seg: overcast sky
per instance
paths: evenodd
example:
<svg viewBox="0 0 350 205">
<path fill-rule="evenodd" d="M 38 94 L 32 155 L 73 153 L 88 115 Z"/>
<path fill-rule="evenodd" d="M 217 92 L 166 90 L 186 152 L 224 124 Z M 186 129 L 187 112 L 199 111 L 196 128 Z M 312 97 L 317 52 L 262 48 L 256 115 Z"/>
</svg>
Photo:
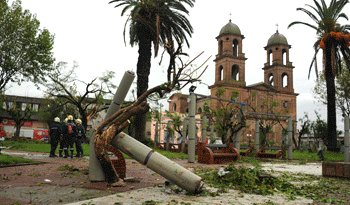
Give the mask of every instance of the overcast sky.
<svg viewBox="0 0 350 205">
<path fill-rule="evenodd" d="M 263 82 L 263 67 L 266 60 L 266 52 L 264 48 L 267 44 L 268 39 L 275 33 L 278 25 L 279 32 L 285 36 L 292 47 L 290 51 L 290 60 L 294 66 L 294 86 L 295 92 L 300 94 L 297 98 L 297 119 L 301 118 L 306 111 L 314 119 L 314 110 L 319 111 L 326 120 L 326 107 L 315 102 L 312 94 L 312 90 L 315 84 L 315 74 L 313 70 L 310 80 L 307 78 L 310 64 L 314 53 L 313 46 L 316 39 L 315 31 L 305 26 L 296 25 L 289 29 L 286 28 L 292 21 L 301 21 L 313 23 L 305 13 L 296 10 L 297 7 L 305 7 L 305 3 L 313 5 L 313 0 L 262 0 L 244 1 L 222 0 L 215 1 L 203 0 L 197 0 L 193 8 L 189 8 L 190 14 L 189 19 L 194 29 L 193 37 L 189 38 L 190 48 L 185 47 L 184 50 L 193 58 L 202 51 L 206 52 L 194 64 L 200 65 L 207 57 L 212 56 L 208 63 L 208 69 L 201 79 L 210 86 L 214 83 L 214 71 L 215 65 L 213 61 L 218 50 L 216 38 L 219 34 L 221 28 L 229 22 L 231 12 L 232 22 L 238 26 L 245 37 L 243 41 L 243 51 L 248 59 L 246 63 L 246 85 Z M 136 66 L 138 54 L 138 48 L 124 44 L 123 34 L 124 26 L 127 17 L 120 15 L 122 8 L 114 8 L 115 4 L 108 4 L 109 0 L 22 0 L 22 7 L 37 15 L 37 19 L 41 22 L 41 27 L 47 28 L 50 32 L 55 34 L 54 55 L 57 61 L 67 61 L 71 67 L 75 60 L 79 65 L 77 72 L 80 79 L 88 82 L 97 76 L 101 76 L 103 71 L 112 70 L 117 73 L 115 81 L 118 85 L 126 69 L 136 71 Z M 164 68 L 167 64 L 158 65 L 160 58 L 152 59 L 152 65 L 150 79 L 150 87 L 160 84 L 165 77 Z M 43 94 L 28 83 L 19 87 L 14 86 L 6 93 L 27 96 L 39 96 Z M 209 95 L 209 91 L 205 85 L 197 85 L 197 93 Z M 346 5 L 344 13 L 350 14 L 350 5 Z M 343 129 L 342 123 L 338 123 L 338 129 Z M 185 88 L 182 92 L 187 94 L 189 88 Z M 342 24 L 350 23 L 343 20 Z M 339 116 L 338 122 L 342 121 Z"/>
</svg>

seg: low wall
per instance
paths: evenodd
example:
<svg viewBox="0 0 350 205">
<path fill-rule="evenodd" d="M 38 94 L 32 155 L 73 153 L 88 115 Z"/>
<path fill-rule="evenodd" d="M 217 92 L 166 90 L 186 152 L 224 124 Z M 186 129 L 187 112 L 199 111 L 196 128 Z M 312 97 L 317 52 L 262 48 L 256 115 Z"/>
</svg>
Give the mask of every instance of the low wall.
<svg viewBox="0 0 350 205">
<path fill-rule="evenodd" d="M 323 162 L 322 165 L 322 175 L 324 176 L 337 177 L 341 177 L 350 178 L 350 162 Z"/>
</svg>

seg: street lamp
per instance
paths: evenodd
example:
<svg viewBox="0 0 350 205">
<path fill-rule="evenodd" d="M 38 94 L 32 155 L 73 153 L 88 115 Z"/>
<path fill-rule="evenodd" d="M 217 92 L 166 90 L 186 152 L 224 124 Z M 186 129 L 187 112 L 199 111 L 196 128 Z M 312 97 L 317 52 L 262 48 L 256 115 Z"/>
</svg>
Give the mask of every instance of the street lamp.
<svg viewBox="0 0 350 205">
<path fill-rule="evenodd" d="M 192 85 L 189 89 L 189 92 L 192 93 L 195 91 L 196 87 L 197 86 Z"/>
</svg>

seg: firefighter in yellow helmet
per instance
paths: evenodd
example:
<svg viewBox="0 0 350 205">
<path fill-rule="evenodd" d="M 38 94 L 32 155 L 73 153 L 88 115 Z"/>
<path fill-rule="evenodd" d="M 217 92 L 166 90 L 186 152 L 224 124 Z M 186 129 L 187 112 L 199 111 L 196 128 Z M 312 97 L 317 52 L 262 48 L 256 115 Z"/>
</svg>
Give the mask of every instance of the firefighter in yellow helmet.
<svg viewBox="0 0 350 205">
<path fill-rule="evenodd" d="M 65 154 L 64 158 L 67 158 L 68 156 L 68 148 L 70 151 L 70 157 L 73 158 L 74 146 L 73 146 L 76 139 L 77 133 L 76 125 L 75 124 L 73 120 L 73 116 L 72 115 L 68 115 L 68 120 L 66 124 L 64 125 L 63 134 L 63 139 L 65 142 L 64 150 Z"/>
<path fill-rule="evenodd" d="M 54 123 L 50 126 L 49 131 L 50 140 L 51 148 L 49 157 L 58 157 L 55 154 L 56 149 L 60 140 L 62 133 L 62 127 L 60 123 L 60 120 L 57 116 L 54 120 Z"/>
<path fill-rule="evenodd" d="M 74 122 L 76 122 L 77 130 L 77 138 L 75 144 L 76 149 L 77 153 L 78 154 L 74 156 L 77 157 L 84 157 L 83 149 L 81 144 L 82 144 L 86 137 L 85 134 L 85 129 L 83 125 L 82 126 L 82 121 L 79 119 L 78 119 Z"/>
</svg>

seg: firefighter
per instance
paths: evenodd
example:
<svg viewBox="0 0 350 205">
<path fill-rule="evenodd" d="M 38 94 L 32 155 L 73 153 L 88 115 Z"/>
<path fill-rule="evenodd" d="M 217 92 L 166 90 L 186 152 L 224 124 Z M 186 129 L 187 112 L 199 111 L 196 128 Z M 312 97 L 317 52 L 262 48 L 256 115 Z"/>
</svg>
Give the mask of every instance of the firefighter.
<svg viewBox="0 0 350 205">
<path fill-rule="evenodd" d="M 62 134 L 62 127 L 60 123 L 60 120 L 57 116 L 54 120 L 54 123 L 50 126 L 49 133 L 50 139 L 51 149 L 49 157 L 58 157 L 55 154 L 55 152 Z"/>
<path fill-rule="evenodd" d="M 65 140 L 66 138 L 63 137 L 64 131 L 64 125 L 67 123 L 68 119 L 69 118 L 65 118 L 64 123 L 65 124 L 61 124 L 62 129 L 62 133 L 60 138 L 59 141 L 59 146 L 60 144 L 59 149 L 59 157 L 63 157 L 62 152 L 64 151 L 64 147 L 66 143 Z"/>
<path fill-rule="evenodd" d="M 85 133 L 85 129 L 83 125 L 82 127 L 82 121 L 79 119 L 76 120 L 77 132 L 77 138 L 75 144 L 77 153 L 78 154 L 74 156 L 77 157 L 84 157 L 82 145 L 81 145 L 85 139 L 86 138 Z"/>
<path fill-rule="evenodd" d="M 73 116 L 71 115 L 67 116 L 68 120 L 64 127 L 63 138 L 63 139 L 65 142 L 64 150 L 65 154 L 64 158 L 67 158 L 68 156 L 68 149 L 69 149 L 71 153 L 70 157 L 73 158 L 74 146 L 73 146 L 76 139 L 77 131 L 76 126 L 73 120 Z"/>
</svg>

